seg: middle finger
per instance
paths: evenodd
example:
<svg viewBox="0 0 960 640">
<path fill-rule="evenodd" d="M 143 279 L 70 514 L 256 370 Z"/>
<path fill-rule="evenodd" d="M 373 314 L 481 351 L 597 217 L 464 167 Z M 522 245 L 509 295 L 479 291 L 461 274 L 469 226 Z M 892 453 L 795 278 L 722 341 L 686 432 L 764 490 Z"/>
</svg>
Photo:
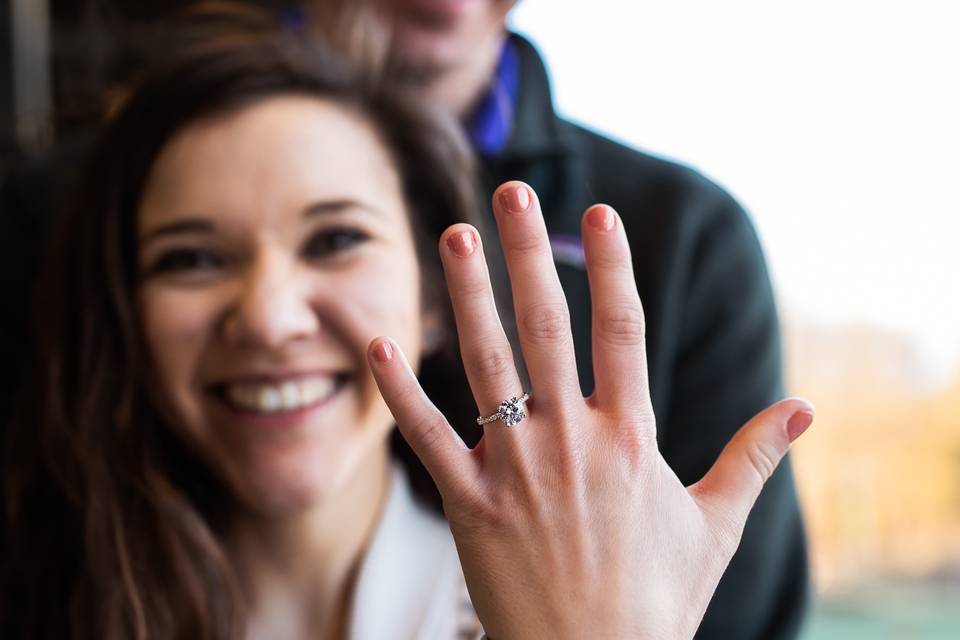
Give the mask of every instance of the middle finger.
<svg viewBox="0 0 960 640">
<path fill-rule="evenodd" d="M 532 385 L 532 390 L 538 406 L 555 405 L 558 409 L 568 404 L 571 399 L 582 399 L 576 367 L 568 306 L 558 277 L 546 228 L 535 193 L 524 183 L 515 181 L 503 184 L 494 195 L 494 210 L 511 284 L 520 343 Z"/>
</svg>

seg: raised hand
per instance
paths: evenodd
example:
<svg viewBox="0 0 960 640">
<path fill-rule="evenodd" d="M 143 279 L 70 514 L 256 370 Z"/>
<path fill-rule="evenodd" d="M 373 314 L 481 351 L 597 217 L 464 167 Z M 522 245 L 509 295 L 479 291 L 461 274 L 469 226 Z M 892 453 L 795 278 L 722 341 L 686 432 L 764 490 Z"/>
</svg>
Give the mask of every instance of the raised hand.
<svg viewBox="0 0 960 640">
<path fill-rule="evenodd" d="M 524 419 L 511 428 L 499 419 L 486 424 L 480 444 L 469 450 L 421 389 L 405 357 L 389 338 L 376 338 L 370 345 L 369 361 L 381 391 L 405 438 L 426 466 L 440 490 L 473 603 L 488 635 L 496 640 L 550 638 L 691 638 L 738 543 L 748 514 L 761 489 L 793 441 L 813 422 L 813 408 L 800 398 L 781 401 L 758 414 L 740 429 L 702 480 L 685 488 L 657 451 L 655 418 L 648 393 L 643 311 L 633 277 L 629 249 L 621 219 L 609 206 L 595 205 L 584 213 L 582 232 L 592 299 L 592 348 L 596 391 L 585 399 L 579 388 L 568 313 L 536 195 L 522 182 L 502 184 L 494 196 L 494 210 L 512 286 L 520 344 L 532 385 Z M 478 233 L 462 223 L 445 231 L 440 246 L 467 375 L 481 415 L 493 415 L 502 401 L 523 394 L 510 346 L 498 319 Z"/>
</svg>

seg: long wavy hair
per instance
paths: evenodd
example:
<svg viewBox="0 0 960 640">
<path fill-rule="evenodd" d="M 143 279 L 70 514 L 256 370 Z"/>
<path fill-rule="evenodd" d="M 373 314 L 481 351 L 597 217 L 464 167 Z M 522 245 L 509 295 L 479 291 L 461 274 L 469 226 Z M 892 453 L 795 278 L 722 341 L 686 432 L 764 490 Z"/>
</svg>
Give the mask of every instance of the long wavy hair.
<svg viewBox="0 0 960 640">
<path fill-rule="evenodd" d="M 401 176 L 421 263 L 425 303 L 440 311 L 445 323 L 434 350 L 421 361 L 421 384 L 454 424 L 470 426 L 476 410 L 460 361 L 436 244 L 441 231 L 454 222 L 467 221 L 479 226 L 471 164 L 456 125 L 402 95 L 365 81 L 302 35 L 256 29 L 210 35 L 180 51 L 170 52 L 163 63 L 141 77 L 102 135 L 75 207 L 61 223 L 38 295 L 36 323 L 37 350 L 4 451 L 3 563 L 0 572 L 0 636 L 7 638 L 236 638 L 244 633 L 244 589 L 227 558 L 222 540 L 237 503 L 210 470 L 174 435 L 148 394 L 149 362 L 134 301 L 136 285 L 135 211 L 151 167 L 166 142 L 191 122 L 237 110 L 275 95 L 298 94 L 331 100 L 365 117 L 375 128 Z M 425 470 L 394 430 L 390 444 L 422 499 L 440 511 L 439 495 Z M 470 446 L 480 437 L 475 429 L 461 434 Z"/>
</svg>

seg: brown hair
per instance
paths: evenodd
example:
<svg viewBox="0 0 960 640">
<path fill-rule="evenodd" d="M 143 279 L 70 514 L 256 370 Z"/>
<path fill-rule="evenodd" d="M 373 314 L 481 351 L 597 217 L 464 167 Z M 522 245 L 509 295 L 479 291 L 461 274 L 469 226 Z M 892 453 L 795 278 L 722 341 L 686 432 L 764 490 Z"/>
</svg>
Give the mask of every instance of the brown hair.
<svg viewBox="0 0 960 640">
<path fill-rule="evenodd" d="M 141 79 L 102 136 L 76 207 L 62 222 L 44 281 L 37 319 L 38 348 L 30 384 L 26 388 L 4 452 L 4 560 L 0 572 L 0 633 L 3 637 L 176 638 L 232 638 L 243 634 L 243 591 L 220 543 L 235 502 L 209 470 L 173 435 L 147 394 L 148 361 L 133 300 L 136 283 L 135 210 L 152 164 L 169 139 L 192 121 L 232 111 L 277 94 L 317 95 L 337 102 L 370 119 L 390 152 L 403 182 L 424 274 L 426 303 L 442 310 L 448 332 L 443 346 L 421 362 L 421 384 L 455 425 L 470 425 L 476 411 L 453 340 L 452 314 L 443 291 L 436 238 L 451 223 L 466 220 L 478 225 L 470 165 L 455 126 L 404 97 L 362 81 L 341 62 L 301 36 L 250 29 L 225 37 L 211 37 L 173 56 Z M 391 444 L 420 496 L 439 509 L 439 499 L 430 477 L 394 431 Z M 471 445 L 480 435 L 473 429 L 463 437 Z"/>
</svg>

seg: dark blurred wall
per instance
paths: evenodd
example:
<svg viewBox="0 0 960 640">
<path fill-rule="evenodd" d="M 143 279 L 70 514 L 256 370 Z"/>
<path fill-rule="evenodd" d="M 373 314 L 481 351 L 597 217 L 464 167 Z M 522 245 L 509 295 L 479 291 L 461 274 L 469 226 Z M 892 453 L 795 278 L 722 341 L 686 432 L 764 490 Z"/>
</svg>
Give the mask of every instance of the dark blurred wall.
<svg viewBox="0 0 960 640">
<path fill-rule="evenodd" d="M 13 129 L 13 85 L 12 62 L 11 23 L 11 4 L 3 1 L 0 5 L 0 175 L 5 159 L 12 154 L 15 148 Z"/>
<path fill-rule="evenodd" d="M 149 27 L 196 2 L 190 0 L 50 0 L 53 41 L 52 52 L 53 98 L 57 136 L 62 138 L 99 120 L 102 115 L 104 91 L 112 85 L 123 81 L 136 62 L 130 59 Z"/>
<path fill-rule="evenodd" d="M 5 158 L 12 152 L 14 143 L 13 138 L 13 103 L 11 29 L 11 4 L 5 1 L 0 7 L 0 158 Z"/>
<path fill-rule="evenodd" d="M 0 169 L 18 149 L 18 124 L 21 150 L 36 151 L 57 140 L 61 140 L 100 121 L 103 114 L 105 91 L 113 85 L 122 84 L 138 70 L 150 41 L 149 33 L 159 23 L 202 0 L 0 0 Z M 302 0 L 245 0 L 250 3 L 280 14 L 302 5 Z M 31 108 L 29 114 L 18 113 L 18 94 L 26 97 L 25 90 L 42 97 L 43 109 Z M 16 70 L 25 60 L 27 74 Z M 35 45 L 41 45 L 40 56 Z"/>
<path fill-rule="evenodd" d="M 50 0 L 53 41 L 52 51 L 53 97 L 57 137 L 62 138 L 100 118 L 103 112 L 103 98 L 107 89 L 123 84 L 141 68 L 146 57 L 164 53 L 164 43 L 156 43 L 152 35 L 157 24 L 202 1 L 200 0 Z M 261 7 L 277 13 L 302 5 L 302 0 L 232 0 Z M 158 44 L 161 51 L 155 51 Z"/>
<path fill-rule="evenodd" d="M 154 26 L 203 0 L 0 0 L 0 172 L 18 150 L 33 152 L 98 122 L 103 114 L 105 90 L 122 83 L 139 70 Z M 280 14 L 302 5 L 302 0 L 234 0 L 258 6 Z"/>
</svg>

